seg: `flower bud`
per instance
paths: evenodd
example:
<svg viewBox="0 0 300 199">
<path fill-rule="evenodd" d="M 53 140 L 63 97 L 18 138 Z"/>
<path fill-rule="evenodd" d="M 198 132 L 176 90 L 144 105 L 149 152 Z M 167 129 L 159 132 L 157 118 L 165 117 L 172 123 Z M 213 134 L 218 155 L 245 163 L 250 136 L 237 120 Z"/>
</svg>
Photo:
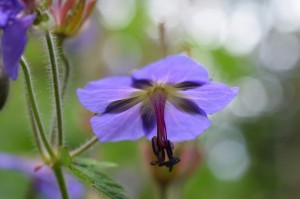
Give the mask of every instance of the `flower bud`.
<svg viewBox="0 0 300 199">
<path fill-rule="evenodd" d="M 153 166 L 149 163 L 155 158 L 153 154 L 151 144 L 144 142 L 141 145 L 141 152 L 144 159 L 147 165 L 146 167 L 150 174 L 154 179 L 155 183 L 160 187 L 168 187 L 172 183 L 176 181 L 182 181 L 189 178 L 199 167 L 202 161 L 202 155 L 195 143 L 191 142 L 185 143 L 175 143 L 176 147 L 174 151 L 176 155 L 180 156 L 181 160 L 176 167 L 173 168 L 172 172 L 168 172 L 164 167 Z"/>
<path fill-rule="evenodd" d="M 176 177 L 178 170 L 178 165 L 170 172 L 165 168 L 151 165 L 150 162 L 151 162 L 156 158 L 154 154 L 153 155 L 152 147 L 149 143 L 145 142 L 143 142 L 141 146 L 141 150 L 142 156 L 145 162 L 147 170 L 153 178 L 156 184 L 161 187 L 167 187 Z"/>
<path fill-rule="evenodd" d="M 58 3 L 52 5 L 51 9 L 52 13 L 54 16 L 56 24 L 54 31 L 55 34 L 64 37 L 70 37 L 76 34 L 79 30 L 83 24 L 90 15 L 96 3 L 96 0 L 66 0 L 63 4 L 62 1 L 58 1 Z"/>
</svg>

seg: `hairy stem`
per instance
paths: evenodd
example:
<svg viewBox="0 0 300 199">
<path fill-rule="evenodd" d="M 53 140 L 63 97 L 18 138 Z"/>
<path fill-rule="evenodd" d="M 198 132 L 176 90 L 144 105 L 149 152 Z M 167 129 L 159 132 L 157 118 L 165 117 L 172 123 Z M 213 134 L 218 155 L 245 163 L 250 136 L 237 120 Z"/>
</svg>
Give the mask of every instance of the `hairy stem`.
<svg viewBox="0 0 300 199">
<path fill-rule="evenodd" d="M 56 157 L 47 139 L 40 115 L 36 101 L 33 89 L 32 79 L 30 75 L 29 68 L 28 64 L 27 63 L 23 57 L 22 57 L 20 61 L 24 74 L 26 87 L 27 87 L 28 96 L 30 105 L 32 109 L 32 112 L 38 129 L 37 133 L 38 132 L 42 142 L 46 149 L 48 153 L 52 160 L 54 160 L 57 158 Z M 39 142 L 39 139 L 36 139 L 37 142 Z M 40 145 L 40 143 L 37 144 Z"/>
<path fill-rule="evenodd" d="M 58 71 L 58 63 L 57 58 L 55 52 L 55 43 L 53 40 L 51 33 L 48 30 L 46 33 L 46 41 L 48 49 L 51 67 L 52 76 L 54 93 L 56 110 L 57 131 L 58 137 L 57 135 L 58 141 L 58 147 L 62 146 L 63 144 L 63 120 L 62 111 L 61 96 Z"/>
<path fill-rule="evenodd" d="M 62 102 L 65 98 L 66 92 L 68 86 L 69 78 L 70 80 L 71 67 L 69 62 L 64 52 L 63 47 L 64 41 L 64 37 L 59 35 L 57 37 L 57 43 L 58 55 L 60 59 L 64 66 L 64 78 L 62 83 L 62 87 L 61 94 Z M 53 144 L 55 144 L 56 138 L 56 131 L 57 121 L 53 119 L 52 127 L 50 133 L 50 137 L 52 145 Z"/>
<path fill-rule="evenodd" d="M 60 166 L 54 165 L 52 169 L 56 177 L 61 193 L 62 199 L 69 199 L 69 197 L 67 188 L 64 177 L 62 170 Z"/>
<path fill-rule="evenodd" d="M 63 49 L 64 37 L 60 36 L 58 36 L 58 39 L 57 44 L 59 53 L 60 61 L 62 61 L 63 64 L 65 68 L 64 73 L 64 80 L 62 86 L 62 98 L 64 98 L 66 93 L 67 88 L 70 77 L 71 71 L 71 67 L 69 62 L 65 54 Z"/>
<path fill-rule="evenodd" d="M 40 136 L 36 122 L 34 116 L 33 112 L 32 107 L 30 104 L 28 94 L 27 95 L 27 100 L 28 106 L 30 117 L 31 124 L 33 129 L 34 135 L 34 140 L 35 138 L 37 148 L 43 159 L 44 160 L 46 160 L 46 155 L 43 148 L 43 143 Z"/>
<path fill-rule="evenodd" d="M 98 140 L 99 139 L 95 136 L 92 137 L 92 138 L 78 148 L 70 152 L 70 155 L 72 158 L 84 152 L 94 145 Z"/>
</svg>

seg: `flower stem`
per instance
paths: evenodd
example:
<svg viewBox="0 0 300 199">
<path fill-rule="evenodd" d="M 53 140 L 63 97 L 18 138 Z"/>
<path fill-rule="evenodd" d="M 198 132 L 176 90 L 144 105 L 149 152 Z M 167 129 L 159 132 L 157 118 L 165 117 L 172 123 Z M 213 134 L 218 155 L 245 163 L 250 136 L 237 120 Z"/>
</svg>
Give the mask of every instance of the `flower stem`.
<svg viewBox="0 0 300 199">
<path fill-rule="evenodd" d="M 78 148 L 70 152 L 70 155 L 72 158 L 84 152 L 94 145 L 98 140 L 99 139 L 95 136 L 92 137 L 92 138 Z"/>
<path fill-rule="evenodd" d="M 64 75 L 64 79 L 62 87 L 62 91 L 61 94 L 63 99 L 66 93 L 67 88 L 70 77 L 71 71 L 71 67 L 69 62 L 65 54 L 63 49 L 64 37 L 60 36 L 58 36 L 57 44 L 59 53 L 60 59 L 63 63 L 65 67 Z"/>
<path fill-rule="evenodd" d="M 22 67 L 24 73 L 25 81 L 28 93 L 29 102 L 31 106 L 34 117 L 38 130 L 41 140 L 43 143 L 52 160 L 54 160 L 57 158 L 56 157 L 46 137 L 45 132 L 41 119 L 34 94 L 32 80 L 31 75 L 30 77 L 29 67 L 24 58 L 22 57 L 20 61 L 20 63 Z"/>
<path fill-rule="evenodd" d="M 32 111 L 32 106 L 30 104 L 28 94 L 27 95 L 27 99 L 29 112 L 30 114 L 30 118 L 34 134 L 34 137 L 36 141 L 36 144 L 37 148 L 43 159 L 43 160 L 47 160 L 46 155 L 43 148 L 43 144 L 41 143 L 43 143 L 39 134 L 38 128 L 36 122 L 34 118 L 33 109 Z"/>
<path fill-rule="evenodd" d="M 164 186 L 162 185 L 158 187 L 158 191 L 159 197 L 157 198 L 162 199 L 167 199 L 167 186 Z"/>
<path fill-rule="evenodd" d="M 61 192 L 62 198 L 63 199 L 69 199 L 69 197 L 67 187 L 64 179 L 64 175 L 63 175 L 61 167 L 57 165 L 54 165 L 52 169 L 55 175 Z"/>
<path fill-rule="evenodd" d="M 63 101 L 65 97 L 68 84 L 70 78 L 71 68 L 70 64 L 67 58 L 64 53 L 63 47 L 64 41 L 65 38 L 63 36 L 59 35 L 57 35 L 57 45 L 58 53 L 60 60 L 63 64 L 65 68 L 64 73 L 64 78 L 62 84 L 61 96 L 62 100 Z M 54 145 L 56 140 L 56 128 L 57 122 L 54 118 L 53 120 L 52 127 L 50 133 L 50 139 L 52 144 Z"/>
<path fill-rule="evenodd" d="M 159 32 L 159 38 L 162 49 L 163 57 L 166 57 L 168 53 L 168 47 L 166 39 L 166 31 L 165 24 L 163 23 L 159 23 L 159 28 L 158 26 Z"/>
<path fill-rule="evenodd" d="M 46 41 L 48 49 L 51 67 L 53 84 L 55 101 L 56 111 L 57 126 L 58 140 L 58 145 L 59 147 L 63 145 L 63 118 L 62 113 L 61 96 L 59 80 L 58 69 L 58 64 L 57 59 L 55 53 L 55 44 L 52 37 L 51 33 L 48 30 L 46 33 Z"/>
</svg>

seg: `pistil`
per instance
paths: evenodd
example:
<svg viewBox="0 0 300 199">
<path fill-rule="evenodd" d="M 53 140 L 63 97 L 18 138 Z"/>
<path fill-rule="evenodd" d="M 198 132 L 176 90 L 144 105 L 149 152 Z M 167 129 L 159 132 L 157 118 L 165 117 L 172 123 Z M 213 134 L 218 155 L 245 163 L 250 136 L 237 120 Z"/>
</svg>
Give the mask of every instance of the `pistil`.
<svg viewBox="0 0 300 199">
<path fill-rule="evenodd" d="M 155 113 L 156 118 L 157 130 L 157 136 L 152 137 L 152 144 L 153 152 L 157 158 L 158 159 L 151 162 L 152 165 L 165 166 L 169 168 L 169 171 L 171 171 L 174 165 L 178 163 L 181 160 L 177 157 L 174 157 L 173 154 L 174 144 L 167 139 L 167 130 L 164 117 L 165 107 L 165 106 L 167 99 L 167 94 L 164 90 L 163 88 L 154 88 L 153 92 L 150 95 L 150 100 Z M 165 161 L 165 158 L 167 154 L 168 160 L 169 161 Z"/>
</svg>

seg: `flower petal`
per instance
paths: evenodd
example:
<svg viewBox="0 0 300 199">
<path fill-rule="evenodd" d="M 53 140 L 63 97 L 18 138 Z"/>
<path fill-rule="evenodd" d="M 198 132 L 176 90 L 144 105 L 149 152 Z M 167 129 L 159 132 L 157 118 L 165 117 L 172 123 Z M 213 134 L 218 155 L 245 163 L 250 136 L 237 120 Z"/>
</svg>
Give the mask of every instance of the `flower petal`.
<svg viewBox="0 0 300 199">
<path fill-rule="evenodd" d="M 7 170 L 13 170 L 20 171 L 31 179 L 33 183 L 33 188 L 37 195 L 41 195 L 45 198 L 51 199 L 60 198 L 61 194 L 54 175 L 52 171 L 45 165 L 36 171 L 35 170 L 36 166 L 40 164 L 37 161 L 16 156 L 7 154 L 0 152 L 0 170 L 4 169 Z M 75 178 L 68 173 L 66 173 L 66 178 L 68 190 L 71 198 L 74 199 L 79 199 L 84 197 L 85 191 L 84 186 Z"/>
<path fill-rule="evenodd" d="M 210 122 L 205 113 L 203 112 L 200 114 L 191 114 L 184 112 L 181 111 L 169 102 L 166 103 L 165 117 L 168 139 L 172 142 L 179 142 L 193 139 L 204 132 L 210 125 Z M 148 139 L 150 139 L 149 136 Z"/>
<path fill-rule="evenodd" d="M 34 170 L 34 165 L 37 164 L 36 162 L 32 161 L 31 162 L 26 160 L 26 159 L 16 156 L 7 154 L 2 152 L 0 152 L 0 169 L 13 170 L 20 171 L 25 173 L 29 173 Z"/>
<path fill-rule="evenodd" d="M 5 73 L 9 76 L 10 76 L 11 79 L 16 80 L 18 75 L 18 71 L 19 61 L 27 43 L 28 38 L 27 37 L 26 32 L 27 28 L 31 25 L 36 16 L 34 15 L 29 15 L 22 18 L 14 20 L 13 23 L 12 23 L 4 28 L 4 32 L 2 38 L 2 56 L 4 68 Z"/>
<path fill-rule="evenodd" d="M 0 1 L 0 28 L 2 28 L 6 26 L 9 20 L 14 18 L 23 8 L 22 4 L 20 4 L 19 0 L 11 0 L 7 1 L 7 0 L 5 1 Z"/>
<path fill-rule="evenodd" d="M 171 83 L 174 84 L 182 82 L 187 82 L 185 81 L 192 82 L 201 83 L 209 81 L 208 71 L 202 66 L 191 59 L 183 55 L 173 55 L 166 58 L 151 64 L 137 71 L 133 75 L 134 79 L 140 80 L 141 79 L 149 79 L 155 82 Z"/>
<path fill-rule="evenodd" d="M 47 199 L 56 199 L 61 198 L 61 193 L 56 181 L 56 179 L 52 171 L 48 168 L 44 166 L 39 170 L 33 173 L 34 179 L 35 184 L 34 185 L 35 191 L 39 193 L 38 195 L 40 195 Z M 75 199 L 80 199 L 84 197 L 85 193 L 85 189 L 82 183 L 80 182 L 73 176 L 68 173 L 65 173 L 65 179 L 70 197 L 70 198 Z"/>
<path fill-rule="evenodd" d="M 239 88 L 237 87 L 231 88 L 228 86 L 222 83 L 216 82 L 210 82 L 199 87 L 181 92 L 183 94 L 189 99 L 194 101 L 197 105 L 207 113 L 210 114 L 217 112 L 221 110 L 232 101 L 235 96 L 237 95 Z"/>
<path fill-rule="evenodd" d="M 140 112 L 143 125 L 144 132 L 148 135 L 148 134 L 152 134 L 150 133 L 155 131 L 154 130 L 156 127 L 156 119 L 155 112 L 151 104 L 151 106 L 144 102 L 141 107 Z"/>
<path fill-rule="evenodd" d="M 121 113 L 117 114 L 106 114 L 95 116 L 91 118 L 91 123 L 93 131 L 98 138 L 102 142 L 107 142 L 109 141 L 114 142 L 124 140 L 134 140 L 138 139 L 143 136 L 144 136 L 144 132 L 141 118 L 140 114 L 141 102 L 139 104 Z"/>
<path fill-rule="evenodd" d="M 109 104 L 115 101 L 124 99 L 129 97 L 133 92 L 138 91 L 138 89 L 132 88 L 131 85 L 132 82 L 130 77 L 124 76 L 120 76 L 118 77 L 114 77 L 93 81 L 89 83 L 82 89 L 77 89 L 77 95 L 81 104 L 87 109 L 95 113 L 103 113 L 106 109 Z"/>
</svg>

